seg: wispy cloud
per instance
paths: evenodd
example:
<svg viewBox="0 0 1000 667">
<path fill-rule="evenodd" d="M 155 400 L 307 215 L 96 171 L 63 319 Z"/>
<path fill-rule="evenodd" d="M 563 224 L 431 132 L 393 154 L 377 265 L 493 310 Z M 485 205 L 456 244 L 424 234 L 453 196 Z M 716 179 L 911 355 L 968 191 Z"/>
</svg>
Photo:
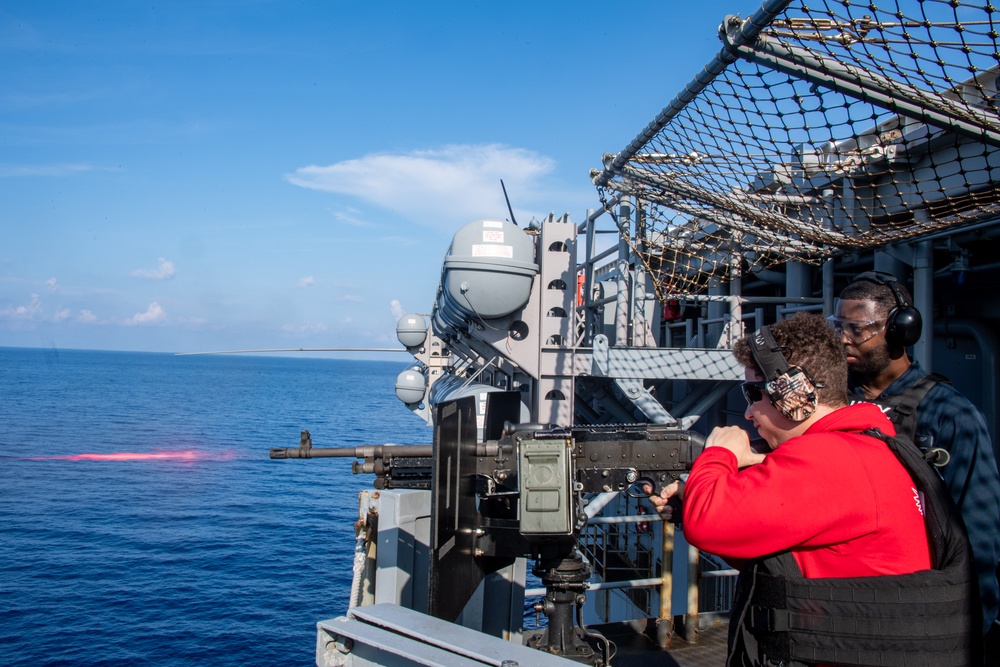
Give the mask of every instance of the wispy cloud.
<svg viewBox="0 0 1000 667">
<path fill-rule="evenodd" d="M 333 211 L 333 216 L 336 221 L 350 226 L 359 227 L 370 227 L 371 223 L 361 217 L 361 212 L 354 208 L 350 208 L 345 211 Z"/>
<path fill-rule="evenodd" d="M 43 108 L 48 109 L 87 102 L 97 99 L 105 95 L 106 91 L 89 90 L 84 92 L 48 91 L 38 93 L 32 92 L 11 91 L 0 96 L 0 101 L 4 106 L 21 109 Z"/>
<path fill-rule="evenodd" d="M 120 322 L 114 319 L 102 320 L 91 309 L 80 309 L 74 317 L 72 308 L 59 306 L 53 311 L 44 304 L 39 294 L 32 293 L 27 304 L 0 308 L 0 322 L 5 322 L 8 328 L 13 329 L 31 330 L 40 323 L 99 325 L 116 324 Z M 165 314 L 159 304 L 151 303 L 147 311 L 121 322 L 121 324 L 132 325 L 147 324 L 165 320 Z M 56 279 L 50 279 L 50 283 Z"/>
<path fill-rule="evenodd" d="M 354 196 L 426 225 L 452 230 L 458 225 L 485 217 L 505 217 L 509 216 L 500 184 L 502 178 L 510 191 L 518 194 L 519 202 L 532 201 L 542 188 L 542 180 L 554 170 L 554 160 L 533 151 L 496 144 L 484 145 L 451 145 L 438 150 L 425 150 L 399 154 L 379 153 L 326 166 L 313 165 L 300 168 L 285 177 L 289 182 L 302 187 Z M 523 211 L 519 215 L 531 216 Z"/>
<path fill-rule="evenodd" d="M 208 327 L 211 323 L 210 319 L 199 317 L 187 317 L 183 318 L 178 318 L 175 322 L 189 329 L 198 330 Z"/>
<path fill-rule="evenodd" d="M 138 313 L 123 321 L 123 324 L 127 326 L 142 326 L 159 324 L 164 323 L 167 319 L 167 315 L 164 309 L 156 302 L 151 302 L 145 312 Z"/>
<path fill-rule="evenodd" d="M 154 280 L 167 280 L 171 279 L 176 275 L 176 271 L 172 262 L 162 257 L 158 259 L 158 267 L 155 269 L 137 269 L 131 272 L 131 275 L 138 277 Z"/>
<path fill-rule="evenodd" d="M 303 324 L 286 324 L 282 325 L 281 330 L 285 333 L 297 336 L 310 335 L 327 331 L 328 327 L 322 323 L 307 323 Z"/>
<path fill-rule="evenodd" d="M 14 324 L 23 324 L 44 320 L 45 314 L 38 294 L 32 293 L 28 305 L 10 306 L 6 308 L 0 309 L 0 319 L 8 321 Z"/>
<path fill-rule="evenodd" d="M 11 306 L 0 309 L 0 321 L 5 321 L 11 329 L 33 329 L 36 324 L 44 322 L 55 323 L 65 322 L 71 318 L 71 312 L 69 308 L 60 307 L 54 313 L 46 310 L 39 295 L 31 292 L 28 304 Z"/>
<path fill-rule="evenodd" d="M 394 318 L 398 320 L 406 314 L 399 300 L 393 299 L 390 303 L 390 310 Z"/>
<path fill-rule="evenodd" d="M 0 178 L 23 177 L 41 176 L 46 177 L 56 177 L 67 176 L 100 169 L 90 164 L 51 164 L 49 165 L 0 165 Z"/>
<path fill-rule="evenodd" d="M 299 279 L 298 284 L 299 287 L 307 287 L 314 286 L 316 282 L 314 276 L 307 276 Z"/>
<path fill-rule="evenodd" d="M 48 285 L 49 289 L 54 292 L 58 290 L 57 278 L 53 277 L 46 281 L 46 285 Z"/>
<path fill-rule="evenodd" d="M 363 298 L 361 296 L 354 294 L 342 294 L 337 299 L 338 302 L 352 302 L 359 303 L 363 302 Z"/>
<path fill-rule="evenodd" d="M 410 237 L 391 235 L 380 238 L 380 242 L 396 245 L 407 246 L 416 245 L 422 242 L 418 239 Z"/>
</svg>

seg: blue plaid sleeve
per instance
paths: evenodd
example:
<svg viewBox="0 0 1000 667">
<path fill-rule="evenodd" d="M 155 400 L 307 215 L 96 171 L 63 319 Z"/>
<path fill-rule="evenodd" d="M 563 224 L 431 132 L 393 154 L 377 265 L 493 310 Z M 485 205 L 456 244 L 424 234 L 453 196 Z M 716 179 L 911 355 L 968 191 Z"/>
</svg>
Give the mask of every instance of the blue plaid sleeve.
<svg viewBox="0 0 1000 667">
<path fill-rule="evenodd" d="M 917 440 L 929 436 L 932 442 L 924 443 L 947 450 L 950 455 L 950 462 L 940 469 L 943 479 L 963 518 L 969 535 L 980 584 L 986 627 L 996 618 L 1000 607 L 1000 586 L 996 578 L 997 564 L 1000 559 L 1000 483 L 995 454 L 984 417 L 972 403 L 950 385 L 941 383 L 935 386 L 924 398 L 918 407 Z"/>
</svg>

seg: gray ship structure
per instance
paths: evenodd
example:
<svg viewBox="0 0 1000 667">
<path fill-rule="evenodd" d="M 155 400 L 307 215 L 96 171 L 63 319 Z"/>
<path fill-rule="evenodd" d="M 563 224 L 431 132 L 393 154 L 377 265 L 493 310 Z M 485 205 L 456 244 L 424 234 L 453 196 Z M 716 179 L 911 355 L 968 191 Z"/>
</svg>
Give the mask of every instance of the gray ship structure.
<svg viewBox="0 0 1000 667">
<path fill-rule="evenodd" d="M 272 450 L 272 458 L 351 457 L 357 473 L 375 474 L 374 488 L 360 493 L 351 601 L 345 616 L 318 622 L 316 664 L 322 667 L 419 665 L 520 667 L 577 664 L 601 666 L 722 664 L 735 572 L 719 559 L 688 546 L 681 528 L 660 522 L 642 492 L 643 485 L 662 486 L 686 472 L 713 426 L 746 423 L 731 346 L 743 333 L 802 310 L 832 314 L 836 293 L 857 273 L 873 269 L 891 272 L 911 286 L 924 328 L 912 354 L 924 368 L 940 370 L 984 412 L 996 447 L 1000 297 L 1000 145 L 998 11 L 984 1 L 907 0 L 875 4 L 833 0 L 765 2 L 747 17 L 721 17 L 719 52 L 624 150 L 606 155 L 591 175 L 596 205 L 577 221 L 551 214 L 522 228 L 507 220 L 478 220 L 457 231 L 445 257 L 431 312 L 402 317 L 397 337 L 414 359 L 396 380 L 396 394 L 408 409 L 434 426 L 434 443 L 424 446 L 314 447 L 306 431 L 299 447 Z"/>
</svg>

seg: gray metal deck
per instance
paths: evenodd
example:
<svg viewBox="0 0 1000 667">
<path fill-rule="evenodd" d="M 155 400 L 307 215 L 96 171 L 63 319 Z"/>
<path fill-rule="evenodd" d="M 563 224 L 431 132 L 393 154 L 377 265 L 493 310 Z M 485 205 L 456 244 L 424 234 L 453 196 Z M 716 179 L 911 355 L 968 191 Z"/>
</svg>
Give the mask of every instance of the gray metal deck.
<svg viewBox="0 0 1000 667">
<path fill-rule="evenodd" d="M 379 604 L 352 609 L 346 616 L 318 623 L 316 662 L 318 667 L 481 667 L 485 665 L 496 667 L 565 667 L 577 663 L 494 637 L 396 605 Z M 695 667 L 724 664 L 726 648 L 726 626 L 715 624 L 701 631 L 696 642 L 689 644 L 677 638 L 666 650 L 658 646 L 647 635 L 626 630 L 621 624 L 618 632 L 608 628 L 597 628 L 616 644 L 616 652 L 612 660 L 612 667 Z"/>
</svg>

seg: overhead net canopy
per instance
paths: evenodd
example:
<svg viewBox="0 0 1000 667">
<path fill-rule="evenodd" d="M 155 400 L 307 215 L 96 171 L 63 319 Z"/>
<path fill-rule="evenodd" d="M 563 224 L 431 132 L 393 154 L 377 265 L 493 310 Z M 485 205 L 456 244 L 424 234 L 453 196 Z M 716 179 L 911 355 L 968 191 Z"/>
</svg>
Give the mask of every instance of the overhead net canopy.
<svg viewBox="0 0 1000 667">
<path fill-rule="evenodd" d="M 1000 207 L 1000 111 L 997 107 L 1000 13 L 985 1 L 921 0 L 861 3 L 848 0 L 811 0 L 807 2 L 766 2 L 751 18 L 727 17 L 720 29 L 723 49 L 622 153 L 605 155 L 604 169 L 591 172 L 603 200 L 607 189 L 638 200 L 636 228 L 621 230 L 654 278 L 659 297 L 689 294 L 740 275 L 793 260 L 813 263 L 854 250 L 867 249 L 994 217 Z"/>
</svg>

